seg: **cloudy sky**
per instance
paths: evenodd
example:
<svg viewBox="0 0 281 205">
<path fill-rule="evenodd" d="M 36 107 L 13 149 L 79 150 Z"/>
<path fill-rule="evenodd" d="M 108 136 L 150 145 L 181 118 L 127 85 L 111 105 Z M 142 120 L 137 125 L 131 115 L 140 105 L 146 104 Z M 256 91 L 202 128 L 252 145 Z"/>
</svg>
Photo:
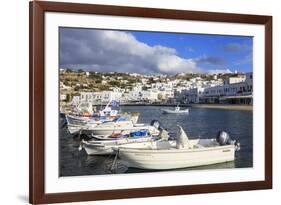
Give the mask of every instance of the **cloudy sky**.
<svg viewBox="0 0 281 205">
<path fill-rule="evenodd" d="M 164 74 L 174 74 L 184 72 L 201 72 L 208 73 L 241 71 L 246 72 L 252 71 L 252 53 L 253 41 L 252 37 L 213 35 L 187 34 L 166 33 L 156 32 L 143 32 L 119 31 L 72 28 L 60 28 L 60 68 L 81 69 L 91 71 L 104 71 L 131 72 L 151 74 L 161 73 Z"/>
</svg>

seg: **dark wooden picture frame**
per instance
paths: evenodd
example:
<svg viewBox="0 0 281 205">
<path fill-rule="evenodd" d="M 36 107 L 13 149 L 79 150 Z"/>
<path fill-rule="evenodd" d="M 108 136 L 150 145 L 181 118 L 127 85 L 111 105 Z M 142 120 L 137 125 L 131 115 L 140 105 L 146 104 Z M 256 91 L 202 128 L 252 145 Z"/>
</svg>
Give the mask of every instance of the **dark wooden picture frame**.
<svg viewBox="0 0 281 205">
<path fill-rule="evenodd" d="M 30 32 L 29 36 L 30 48 L 30 73 L 29 77 L 30 87 L 30 99 L 29 111 L 30 119 L 29 166 L 29 197 L 30 203 L 36 204 L 41 203 L 49 203 L 112 199 L 159 196 L 204 193 L 234 191 L 264 189 L 268 189 L 272 188 L 272 17 L 268 16 L 205 12 L 147 8 L 125 7 L 84 4 L 33 1 L 29 4 L 30 13 Z M 58 12 L 107 15 L 118 16 L 170 19 L 192 20 L 201 21 L 238 23 L 257 24 L 265 26 L 265 72 L 265 143 L 265 181 L 259 181 L 227 183 L 197 185 L 192 185 L 161 187 L 127 189 L 63 193 L 58 193 L 46 194 L 44 187 L 44 149 L 44 110 L 45 106 L 44 102 L 45 98 L 44 65 L 44 16 L 45 12 Z"/>
</svg>

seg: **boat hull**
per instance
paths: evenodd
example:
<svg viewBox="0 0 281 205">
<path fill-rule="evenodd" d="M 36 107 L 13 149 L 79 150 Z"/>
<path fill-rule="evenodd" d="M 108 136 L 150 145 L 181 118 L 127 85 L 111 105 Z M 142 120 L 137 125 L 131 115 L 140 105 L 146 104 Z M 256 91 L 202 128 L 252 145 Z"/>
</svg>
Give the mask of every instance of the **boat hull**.
<svg viewBox="0 0 281 205">
<path fill-rule="evenodd" d="M 66 116 L 68 131 L 72 134 L 76 134 L 80 131 L 82 131 L 86 134 L 92 135 L 110 135 L 112 134 L 121 132 L 123 130 L 135 131 L 140 129 L 136 126 L 137 120 L 138 122 L 139 113 L 133 113 L 130 115 L 125 115 L 125 118 L 128 118 L 128 120 L 121 122 L 113 122 L 113 121 L 116 117 L 109 116 L 105 117 L 93 118 L 84 117 Z"/>
<path fill-rule="evenodd" d="M 83 117 L 76 117 L 72 116 L 68 115 L 70 116 L 66 116 L 67 123 L 67 127 L 70 134 L 77 134 L 83 127 L 88 126 L 94 127 L 95 126 L 101 124 L 105 122 L 111 121 L 115 118 L 108 117 L 110 118 L 101 118 Z"/>
<path fill-rule="evenodd" d="M 119 148 L 124 147 L 131 148 L 129 147 L 138 148 L 145 148 L 147 149 L 152 147 L 154 142 L 153 138 L 149 137 L 142 137 L 144 138 L 128 139 L 124 139 L 105 141 L 87 142 L 83 141 L 81 144 L 82 148 L 84 148 L 87 154 L 90 155 L 107 155 L 114 154 Z"/>
<path fill-rule="evenodd" d="M 83 134 L 90 135 L 105 136 L 109 136 L 113 134 L 116 134 L 121 133 L 121 134 L 133 132 L 141 130 L 147 130 L 149 131 L 151 135 L 157 135 L 159 134 L 159 130 L 152 126 L 143 126 L 133 125 L 132 123 L 126 126 L 117 126 L 119 125 L 109 126 L 102 125 L 100 126 L 90 127 L 82 129 Z"/>
<path fill-rule="evenodd" d="M 119 156 L 122 160 L 126 161 L 129 167 L 144 169 L 161 170 L 170 169 L 174 169 L 199 166 L 234 161 L 235 157 L 235 146 L 231 145 L 221 146 L 207 148 L 187 149 L 180 149 L 158 150 L 147 150 L 125 149 L 119 149 Z"/>
</svg>

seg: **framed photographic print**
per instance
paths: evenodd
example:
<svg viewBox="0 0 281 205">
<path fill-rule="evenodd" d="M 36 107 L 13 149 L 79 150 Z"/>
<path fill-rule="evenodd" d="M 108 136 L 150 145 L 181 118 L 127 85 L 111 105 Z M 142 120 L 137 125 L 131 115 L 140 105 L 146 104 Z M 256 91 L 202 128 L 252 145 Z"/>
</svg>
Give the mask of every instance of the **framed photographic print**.
<svg viewBox="0 0 281 205">
<path fill-rule="evenodd" d="M 270 189 L 272 185 L 272 16 L 267 16 L 160 9 L 33 1 L 30 5 L 30 203 L 48 203 L 160 196 L 262 189 Z"/>
</svg>

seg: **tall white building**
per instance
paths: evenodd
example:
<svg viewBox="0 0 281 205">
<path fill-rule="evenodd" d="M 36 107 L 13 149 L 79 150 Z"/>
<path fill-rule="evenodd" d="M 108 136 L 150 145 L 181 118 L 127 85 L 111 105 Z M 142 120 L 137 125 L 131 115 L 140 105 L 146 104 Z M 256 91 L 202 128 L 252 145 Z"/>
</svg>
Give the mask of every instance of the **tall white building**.
<svg viewBox="0 0 281 205">
<path fill-rule="evenodd" d="M 187 90 L 182 90 L 180 94 L 181 97 L 180 98 L 182 102 L 187 103 L 199 103 L 200 101 L 200 97 L 203 95 L 204 89 L 203 87 L 194 87 L 196 88 L 185 89 Z"/>
<path fill-rule="evenodd" d="M 158 101 L 158 97 L 159 91 L 158 91 L 155 89 L 148 89 L 150 90 L 142 91 L 141 94 L 141 99 L 144 101 L 154 102 Z"/>
<path fill-rule="evenodd" d="M 177 90 L 176 95 L 177 101 L 187 103 L 215 103 L 248 104 L 252 104 L 253 80 L 253 73 L 247 73 L 243 75 L 241 74 L 236 77 L 231 77 L 227 79 L 223 82 L 220 79 L 216 80 L 206 81 L 202 81 L 199 79 L 194 78 L 192 82 L 193 82 L 191 86 L 189 86 L 185 89 Z"/>
</svg>

